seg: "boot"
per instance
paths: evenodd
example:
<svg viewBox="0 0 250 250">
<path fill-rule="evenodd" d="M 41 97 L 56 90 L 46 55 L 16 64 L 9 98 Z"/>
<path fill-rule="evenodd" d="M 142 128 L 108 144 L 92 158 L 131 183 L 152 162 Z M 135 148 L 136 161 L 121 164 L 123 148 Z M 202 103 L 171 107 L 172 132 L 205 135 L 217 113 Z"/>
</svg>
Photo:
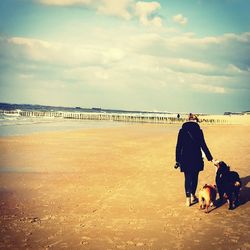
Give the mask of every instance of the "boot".
<svg viewBox="0 0 250 250">
<path fill-rule="evenodd" d="M 188 197 L 186 199 L 186 206 L 189 207 L 191 206 L 191 199 L 192 198 Z"/>
<path fill-rule="evenodd" d="M 191 194 L 191 203 L 193 204 L 198 203 L 198 198 L 195 196 L 197 195 Z"/>
</svg>

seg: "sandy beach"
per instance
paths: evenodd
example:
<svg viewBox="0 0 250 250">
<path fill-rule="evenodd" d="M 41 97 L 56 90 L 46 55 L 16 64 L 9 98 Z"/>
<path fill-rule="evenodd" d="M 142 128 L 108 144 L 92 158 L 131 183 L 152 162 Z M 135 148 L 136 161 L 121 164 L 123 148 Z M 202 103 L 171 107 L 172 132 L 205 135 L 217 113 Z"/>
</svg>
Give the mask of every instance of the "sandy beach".
<svg viewBox="0 0 250 250">
<path fill-rule="evenodd" d="M 250 160 L 250 125 L 201 125 L 209 148 L 214 158 L 223 160 L 239 173 L 243 184 L 240 197 L 241 205 L 230 212 L 226 203 L 207 214 L 196 205 L 185 207 L 184 182 L 183 174 L 174 168 L 176 139 L 180 125 L 128 124 L 120 127 L 90 129 L 61 132 L 45 132 L 22 136 L 0 137 L 0 245 L 0 249 L 130 249 L 242 249 L 250 249 L 249 233 L 250 229 L 250 176 L 249 172 Z M 198 189 L 205 183 L 215 183 L 215 170 L 210 162 L 205 161 L 205 169 L 200 175 Z"/>
</svg>

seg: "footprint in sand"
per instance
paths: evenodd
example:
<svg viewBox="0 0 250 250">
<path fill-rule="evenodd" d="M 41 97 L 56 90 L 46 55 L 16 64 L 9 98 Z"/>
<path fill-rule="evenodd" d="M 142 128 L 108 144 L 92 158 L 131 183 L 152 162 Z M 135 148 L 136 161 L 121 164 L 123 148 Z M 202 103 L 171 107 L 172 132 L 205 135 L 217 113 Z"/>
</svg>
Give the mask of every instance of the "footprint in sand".
<svg viewBox="0 0 250 250">
<path fill-rule="evenodd" d="M 81 243 L 79 244 L 84 245 L 88 245 L 90 243 L 87 241 L 83 241 L 85 240 L 81 241 Z"/>
<path fill-rule="evenodd" d="M 116 248 L 119 249 L 125 249 L 127 248 L 123 245 L 117 245 Z"/>
<path fill-rule="evenodd" d="M 132 241 L 127 241 L 126 243 L 129 245 L 134 245 L 136 244 Z"/>
<path fill-rule="evenodd" d="M 144 246 L 144 244 L 145 243 L 139 242 L 135 244 L 137 245 L 135 246 L 140 247 Z"/>
<path fill-rule="evenodd" d="M 132 241 L 127 241 L 126 244 L 130 246 L 132 246 L 141 247 L 145 245 L 143 242 L 138 242 L 136 243 Z"/>
<path fill-rule="evenodd" d="M 82 239 L 80 243 L 82 245 L 88 245 L 90 240 L 91 240 L 91 238 L 86 236 L 81 237 L 81 239 Z"/>
</svg>

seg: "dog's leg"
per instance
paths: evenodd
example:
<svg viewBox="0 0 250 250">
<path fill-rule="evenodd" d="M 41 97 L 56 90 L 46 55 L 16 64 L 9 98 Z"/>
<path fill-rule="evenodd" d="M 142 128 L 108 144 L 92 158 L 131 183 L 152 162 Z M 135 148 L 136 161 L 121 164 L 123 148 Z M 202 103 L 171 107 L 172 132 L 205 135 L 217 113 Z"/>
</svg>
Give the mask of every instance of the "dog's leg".
<svg viewBox="0 0 250 250">
<path fill-rule="evenodd" d="M 222 203 L 223 202 L 224 192 L 220 192 L 219 195 L 219 199 Z"/>
<path fill-rule="evenodd" d="M 224 192 L 219 192 L 219 198 L 217 202 L 217 203 L 219 206 L 223 204 L 224 198 Z"/>
<path fill-rule="evenodd" d="M 203 198 L 200 191 L 199 196 L 199 208 L 202 209 L 203 209 L 203 201 L 204 203 Z"/>
<path fill-rule="evenodd" d="M 228 209 L 231 210 L 233 210 L 234 206 L 233 205 L 233 199 L 232 194 L 227 194 L 227 200 L 229 205 Z"/>
<path fill-rule="evenodd" d="M 206 205 L 206 209 L 205 213 L 208 213 L 208 207 L 210 206 Z"/>
<path fill-rule="evenodd" d="M 233 202 L 230 200 L 228 200 L 229 205 L 228 209 L 231 210 L 233 210 L 234 206 L 233 207 Z"/>
<path fill-rule="evenodd" d="M 204 209 L 204 207 L 205 209 L 204 202 L 202 199 L 200 203 L 199 202 L 199 207 L 200 209 Z"/>
<path fill-rule="evenodd" d="M 203 203 L 202 205 L 202 201 L 199 201 L 199 209 L 202 209 Z"/>
<path fill-rule="evenodd" d="M 239 190 L 235 190 L 235 204 L 234 202 L 235 206 L 238 206 L 240 202 L 239 201 Z"/>
</svg>

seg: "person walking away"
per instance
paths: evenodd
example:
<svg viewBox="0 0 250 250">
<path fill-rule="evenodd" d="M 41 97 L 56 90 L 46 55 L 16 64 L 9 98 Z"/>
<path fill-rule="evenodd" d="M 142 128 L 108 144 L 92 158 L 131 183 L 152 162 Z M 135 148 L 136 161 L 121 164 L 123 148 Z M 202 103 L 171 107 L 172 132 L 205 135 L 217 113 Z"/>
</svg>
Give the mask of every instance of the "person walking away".
<svg viewBox="0 0 250 250">
<path fill-rule="evenodd" d="M 176 166 L 180 167 L 180 171 L 184 173 L 184 179 L 185 179 L 184 183 L 186 198 L 186 206 L 191 206 L 191 204 L 197 203 L 198 200 L 195 194 L 196 192 L 198 181 L 198 176 L 200 171 L 203 171 L 204 167 L 204 163 L 202 155 L 202 151 L 204 152 L 206 157 L 208 161 L 213 161 L 213 158 L 206 144 L 203 133 L 198 123 L 199 121 L 197 116 L 190 113 L 188 119 L 188 121 L 183 124 L 181 129 L 179 130 L 176 148 Z"/>
</svg>

